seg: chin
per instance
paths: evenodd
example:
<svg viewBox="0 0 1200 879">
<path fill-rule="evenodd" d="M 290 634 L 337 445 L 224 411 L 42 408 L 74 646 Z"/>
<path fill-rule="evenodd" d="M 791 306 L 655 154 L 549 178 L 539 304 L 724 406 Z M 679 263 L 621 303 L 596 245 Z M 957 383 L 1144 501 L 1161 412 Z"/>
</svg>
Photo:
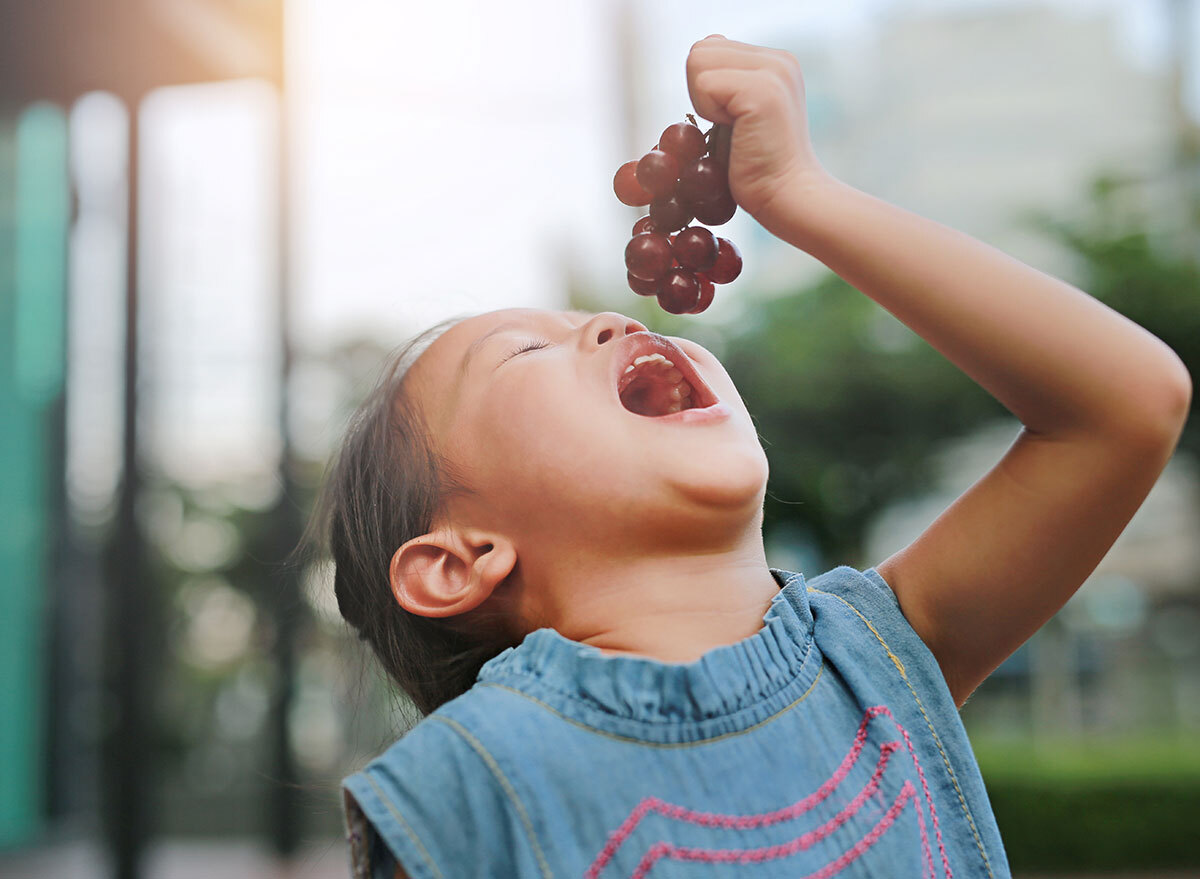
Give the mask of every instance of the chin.
<svg viewBox="0 0 1200 879">
<path fill-rule="evenodd" d="M 734 510 L 744 509 L 754 511 L 761 508 L 769 474 L 769 466 L 764 450 L 756 442 L 752 447 L 724 449 L 721 453 L 697 462 L 694 467 L 680 468 L 677 489 L 695 503 L 707 507 Z"/>
</svg>

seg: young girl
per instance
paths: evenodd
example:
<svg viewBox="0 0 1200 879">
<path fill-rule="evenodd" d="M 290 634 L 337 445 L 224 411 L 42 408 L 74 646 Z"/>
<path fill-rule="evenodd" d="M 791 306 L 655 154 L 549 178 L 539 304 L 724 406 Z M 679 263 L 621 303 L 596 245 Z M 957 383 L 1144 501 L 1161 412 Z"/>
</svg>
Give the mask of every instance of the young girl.
<svg viewBox="0 0 1200 879">
<path fill-rule="evenodd" d="M 1096 566 L 1148 493 L 1175 448 L 1190 401 L 1191 377 L 1167 345 L 1092 298 L 967 236 L 879 200 L 832 177 L 817 160 L 808 138 L 801 71 L 790 54 L 711 36 L 693 45 L 685 65 L 691 100 L 700 116 L 733 126 L 728 178 L 737 203 L 773 234 L 813 255 L 912 328 L 1017 415 L 1024 425 L 1004 457 L 907 547 L 865 571 L 843 565 L 811 578 L 767 566 L 760 527 L 769 466 L 753 422 L 724 368 L 708 351 L 688 339 L 658 336 L 622 314 L 506 309 L 437 325 L 407 345 L 354 420 L 327 481 L 321 508 L 335 561 L 338 606 L 426 718 L 343 785 L 355 877 L 1007 877 L 1010 868 L 958 710 L 985 677 L 1059 609 Z M 617 385 L 634 359 L 658 353 L 671 363 L 642 362 L 636 369 L 663 415 L 636 414 L 623 405 Z"/>
</svg>

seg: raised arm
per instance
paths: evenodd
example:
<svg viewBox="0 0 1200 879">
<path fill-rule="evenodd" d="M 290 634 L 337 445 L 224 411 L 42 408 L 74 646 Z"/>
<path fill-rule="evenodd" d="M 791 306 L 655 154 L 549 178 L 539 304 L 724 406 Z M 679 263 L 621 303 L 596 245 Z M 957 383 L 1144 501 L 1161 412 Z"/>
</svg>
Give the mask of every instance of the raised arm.
<svg viewBox="0 0 1200 879">
<path fill-rule="evenodd" d="M 1191 378 L 1177 355 L 1161 340 L 1089 295 L 960 232 L 890 204 L 831 177 L 812 156 L 804 123 L 803 86 L 798 66 L 787 54 L 712 38 L 695 45 L 689 58 L 689 80 L 696 109 L 708 118 L 733 124 L 732 179 L 741 124 L 745 154 L 732 185 L 735 197 L 773 234 L 809 253 L 906 324 L 1007 407 L 1024 425 L 1004 457 L 909 545 L 875 567 L 897 594 L 904 614 L 938 660 L 958 706 L 987 675 L 1057 611 L 1092 572 L 1143 501 L 1173 453 L 1190 406 Z M 774 142 L 791 145 L 784 155 L 772 155 L 768 136 L 751 137 L 756 130 L 774 132 Z M 755 168 L 774 168 L 769 186 L 754 184 Z"/>
<path fill-rule="evenodd" d="M 911 543 L 875 567 L 896 593 L 906 616 L 937 658 L 959 706 L 986 676 L 1056 612 L 1094 570 L 1150 491 L 1174 450 L 1189 408 L 1192 381 L 1178 357 L 1160 340 L 1099 301 L 972 238 L 837 182 L 795 192 L 780 216 L 781 237 L 811 253 L 914 330 L 1007 407 L 1024 425 L 1006 454 Z"/>
</svg>

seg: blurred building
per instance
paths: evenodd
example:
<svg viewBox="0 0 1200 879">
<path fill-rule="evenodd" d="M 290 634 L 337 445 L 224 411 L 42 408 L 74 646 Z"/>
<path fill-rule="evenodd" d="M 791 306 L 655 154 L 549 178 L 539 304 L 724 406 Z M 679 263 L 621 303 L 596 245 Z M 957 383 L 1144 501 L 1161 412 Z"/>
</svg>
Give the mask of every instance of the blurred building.
<svg viewBox="0 0 1200 879">
<path fill-rule="evenodd" d="M 1073 216 L 1085 206 L 1090 181 L 1103 170 L 1142 179 L 1141 196 L 1152 211 L 1176 216 L 1172 155 L 1178 123 L 1167 70 L 1139 67 L 1122 47 L 1115 9 L 1069 12 L 1049 6 L 1023 5 L 920 11 L 898 3 L 882 16 L 873 32 L 856 45 L 812 43 L 787 46 L 803 63 L 813 143 L 823 163 L 835 176 L 875 196 L 972 235 L 1050 274 L 1069 278 L 1072 266 L 1066 253 L 1040 233 L 1024 228 L 1021 213 L 1034 207 L 1058 216 Z M 746 263 L 764 287 L 794 287 L 798 273 L 808 278 L 825 270 L 819 262 L 792 248 L 770 246 L 768 233 L 757 227 L 756 252 Z"/>
</svg>

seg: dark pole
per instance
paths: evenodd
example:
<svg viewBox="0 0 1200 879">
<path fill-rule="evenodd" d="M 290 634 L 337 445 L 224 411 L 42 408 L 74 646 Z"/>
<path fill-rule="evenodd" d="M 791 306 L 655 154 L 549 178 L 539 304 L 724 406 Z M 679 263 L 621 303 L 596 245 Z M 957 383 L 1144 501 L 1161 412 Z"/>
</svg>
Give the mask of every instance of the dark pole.
<svg viewBox="0 0 1200 879">
<path fill-rule="evenodd" d="M 147 631 L 151 593 L 146 577 L 145 548 L 135 513 L 141 482 L 138 457 L 138 383 L 139 131 L 139 100 L 128 101 L 129 123 L 127 209 L 123 443 L 122 470 L 114 532 L 110 551 L 106 621 L 109 634 L 106 651 L 113 709 L 105 747 L 104 802 L 115 879 L 136 879 L 140 874 L 140 858 L 147 837 L 146 804 L 150 758 L 146 723 Z"/>
<path fill-rule="evenodd" d="M 71 233 L 75 226 L 77 202 L 69 160 L 61 171 L 67 180 L 71 206 L 63 233 L 66 240 L 67 269 L 64 273 L 62 320 L 60 327 L 63 354 L 59 389 L 48 410 L 49 452 L 48 456 L 47 517 L 52 524 L 47 583 L 47 658 L 46 691 L 49 696 L 45 717 L 47 816 L 57 817 L 66 813 L 73 805 L 69 775 L 75 774 L 82 780 L 84 762 L 72 748 L 64 715 L 74 696 L 74 680 L 69 656 L 72 600 L 76 596 L 72 587 L 81 573 L 80 554 L 76 550 L 74 524 L 69 514 L 66 479 L 67 421 L 69 386 L 71 304 L 70 287 Z"/>
<path fill-rule="evenodd" d="M 1168 31 L 1171 36 L 1168 83 L 1170 107 L 1175 136 L 1173 163 L 1173 171 L 1178 184 L 1181 217 L 1180 230 L 1186 237 L 1184 242 L 1188 255 L 1193 257 L 1197 254 L 1196 224 L 1200 217 L 1200 182 L 1197 178 L 1197 157 L 1200 152 L 1200 132 L 1192 119 L 1185 97 L 1192 68 L 1192 46 L 1193 0 L 1167 0 Z"/>
<path fill-rule="evenodd" d="M 273 846 L 279 855 L 286 857 L 296 853 L 300 838 L 297 772 L 290 741 L 288 718 L 293 701 L 296 676 L 296 647 L 302 612 L 299 583 L 299 570 L 285 562 L 298 540 L 301 531 L 291 437 L 289 388 L 293 362 L 291 331 L 289 243 L 290 239 L 290 134 L 286 80 L 282 75 L 278 103 L 277 245 L 278 249 L 277 326 L 280 352 L 279 371 L 280 395 L 278 416 L 281 444 L 278 465 L 279 498 L 272 518 L 275 537 L 274 567 L 270 592 L 275 630 L 274 655 L 277 673 L 270 718 L 273 755 L 273 767 L 270 810 L 270 830 Z"/>
</svg>

